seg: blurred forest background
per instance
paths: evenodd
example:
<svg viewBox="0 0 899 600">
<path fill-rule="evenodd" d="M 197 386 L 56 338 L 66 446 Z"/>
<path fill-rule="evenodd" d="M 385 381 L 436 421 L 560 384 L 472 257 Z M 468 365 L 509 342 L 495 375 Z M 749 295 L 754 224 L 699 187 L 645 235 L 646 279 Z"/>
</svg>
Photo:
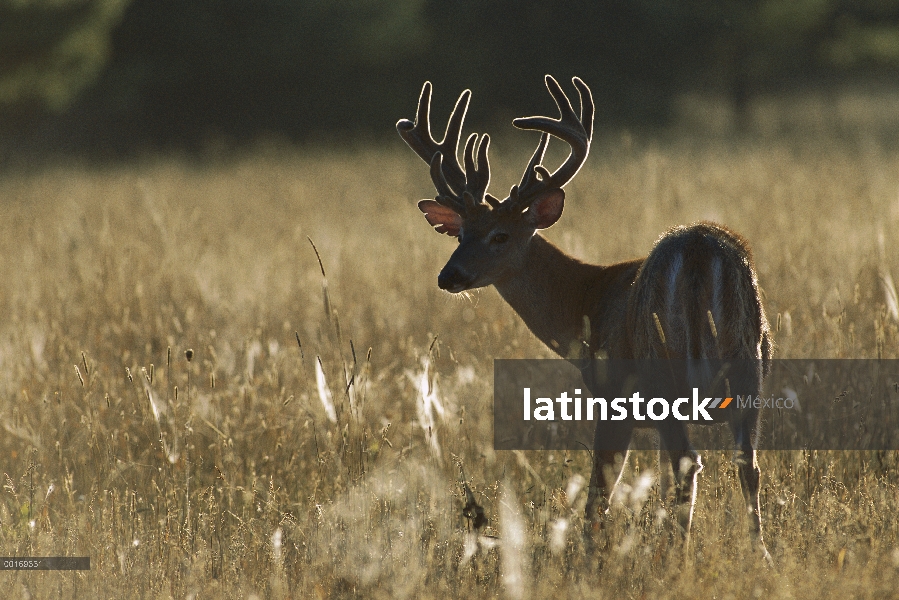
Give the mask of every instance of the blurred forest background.
<svg viewBox="0 0 899 600">
<path fill-rule="evenodd" d="M 423 80 L 435 82 L 433 124 L 441 129 L 462 88 L 474 91 L 467 126 L 496 135 L 492 189 L 517 181 L 538 136 L 513 130 L 512 116 L 556 113 L 541 77 L 552 72 L 571 94 L 570 76 L 584 77 L 598 103 L 593 158 L 570 185 L 563 222 L 546 237 L 582 261 L 607 263 L 645 254 L 668 227 L 704 219 L 725 223 L 750 240 L 779 358 L 899 358 L 899 1 L 873 0 L 382 0 L 0 0 L 0 548 L 14 556 L 91 556 L 91 570 L 79 573 L 10 572 L 0 575 L 1 597 L 133 597 L 496 598 L 500 597 L 896 599 L 899 553 L 899 452 L 761 452 L 763 523 L 776 568 L 765 568 L 747 543 L 745 506 L 730 452 L 705 452 L 690 548 L 680 543 L 667 490 L 655 485 L 656 453 L 632 454 L 607 524 L 606 552 L 583 535 L 589 452 L 513 453 L 493 450 L 493 358 L 543 358 L 551 353 L 494 290 L 452 299 L 434 283 L 455 242 L 430 230 L 413 202 L 434 192 L 425 167 L 394 132 L 397 119 L 412 116 Z M 560 164 L 567 145 L 554 141 L 546 164 Z M 490 523 L 480 530 L 468 524 L 481 507 Z M 859 428 L 871 413 L 859 405 Z"/>
<path fill-rule="evenodd" d="M 291 141 L 338 141 L 391 134 L 397 118 L 411 115 L 421 82 L 430 78 L 436 84 L 435 111 L 443 115 L 463 87 L 476 92 L 469 120 L 474 126 L 533 111 L 543 73 L 552 73 L 561 79 L 577 74 L 590 83 L 598 103 L 598 125 L 655 126 L 669 122 L 674 99 L 687 92 L 713 93 L 731 105 L 734 131 L 741 130 L 749 103 L 760 94 L 803 88 L 824 89 L 850 81 L 892 81 L 899 72 L 899 0 L 580 0 L 560 4 L 534 0 L 191 0 L 0 0 L 0 163 L 15 157 L 73 154 L 102 159 L 153 150 L 203 150 L 211 141 L 231 147 L 270 137 Z"/>
</svg>

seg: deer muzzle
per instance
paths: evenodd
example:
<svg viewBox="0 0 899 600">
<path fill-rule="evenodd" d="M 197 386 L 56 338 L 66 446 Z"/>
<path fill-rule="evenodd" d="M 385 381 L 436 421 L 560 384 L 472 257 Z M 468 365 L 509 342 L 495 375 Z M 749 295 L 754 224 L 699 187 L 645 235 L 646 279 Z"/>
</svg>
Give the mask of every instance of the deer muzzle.
<svg viewBox="0 0 899 600">
<path fill-rule="evenodd" d="M 460 268 L 451 264 L 447 264 L 438 275 L 438 287 L 443 290 L 453 293 L 457 293 L 466 290 L 469 286 L 473 277 Z"/>
</svg>

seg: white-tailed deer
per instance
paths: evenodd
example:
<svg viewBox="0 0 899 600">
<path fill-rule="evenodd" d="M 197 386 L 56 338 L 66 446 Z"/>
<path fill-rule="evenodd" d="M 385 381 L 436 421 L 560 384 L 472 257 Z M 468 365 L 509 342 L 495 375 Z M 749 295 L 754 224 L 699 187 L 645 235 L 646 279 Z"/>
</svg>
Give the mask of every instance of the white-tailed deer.
<svg viewBox="0 0 899 600">
<path fill-rule="evenodd" d="M 437 193 L 436 200 L 423 200 L 417 205 L 436 231 L 458 238 L 459 244 L 437 278 L 440 289 L 455 293 L 493 284 L 535 335 L 563 358 L 591 357 L 602 354 L 610 358 L 745 359 L 759 361 L 758 375 L 750 394 L 758 395 L 772 356 L 773 346 L 748 245 L 741 237 L 719 225 L 704 223 L 672 228 L 663 235 L 647 257 L 605 266 L 586 264 L 562 252 L 538 233 L 561 218 L 565 195 L 562 188 L 576 175 L 588 156 L 592 136 L 594 107 L 590 90 L 579 78 L 572 79 L 582 101 L 579 117 L 557 81 L 548 75 L 545 82 L 561 113 L 561 118 L 531 117 L 514 119 L 517 128 L 543 132 L 541 139 L 519 183 L 502 202 L 486 192 L 490 177 L 488 158 L 489 135 L 471 134 L 465 146 L 463 169 L 456 154 L 471 92 L 464 90 L 454 108 L 443 141 L 437 143 L 430 133 L 429 114 L 432 85 L 426 81 L 421 93 L 415 122 L 400 120 L 396 126 L 403 139 L 428 164 Z M 657 426 L 662 446 L 669 452 L 675 476 L 678 521 L 685 535 L 689 534 L 695 498 L 697 476 L 703 465 L 697 452 L 691 447 L 684 422 L 598 421 L 586 517 L 591 527 L 600 527 L 614 483 L 606 478 L 616 461 L 614 447 L 627 448 L 635 426 Z M 738 469 L 752 533 L 760 550 L 767 556 L 762 536 L 759 503 L 759 471 L 753 439 L 759 410 L 749 409 L 733 424 Z M 551 135 L 571 145 L 570 156 L 552 174 L 541 164 Z M 589 324 L 589 339 L 584 339 L 585 322 Z"/>
</svg>

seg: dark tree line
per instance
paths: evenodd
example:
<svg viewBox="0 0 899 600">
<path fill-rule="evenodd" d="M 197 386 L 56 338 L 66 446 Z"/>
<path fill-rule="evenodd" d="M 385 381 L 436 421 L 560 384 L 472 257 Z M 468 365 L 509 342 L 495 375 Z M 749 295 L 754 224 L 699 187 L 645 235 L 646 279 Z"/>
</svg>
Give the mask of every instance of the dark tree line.
<svg viewBox="0 0 899 600">
<path fill-rule="evenodd" d="M 899 64 L 899 0 L 585 0 L 554 4 L 538 0 L 190 0 L 0 0 L 0 140 L 25 140 L 64 149 L 117 153 L 149 146 L 196 145 L 213 136 L 240 141 L 272 133 L 292 139 L 390 132 L 396 119 L 407 114 L 422 81 L 431 78 L 438 91 L 435 110 L 447 109 L 461 88 L 476 92 L 471 117 L 475 124 L 532 110 L 543 73 L 563 78 L 576 74 L 589 82 L 596 96 L 599 122 L 665 123 L 675 93 L 693 88 L 728 93 L 739 113 L 755 93 L 798 81 L 812 81 L 874 70 L 893 72 Z"/>
</svg>

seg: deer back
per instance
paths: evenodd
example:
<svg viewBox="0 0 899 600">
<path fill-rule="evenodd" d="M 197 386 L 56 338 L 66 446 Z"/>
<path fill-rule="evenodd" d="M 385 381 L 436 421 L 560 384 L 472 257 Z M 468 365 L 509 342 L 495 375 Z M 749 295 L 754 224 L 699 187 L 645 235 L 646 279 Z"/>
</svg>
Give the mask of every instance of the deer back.
<svg viewBox="0 0 899 600">
<path fill-rule="evenodd" d="M 630 290 L 627 321 L 633 358 L 728 359 L 761 359 L 766 372 L 773 352 L 770 330 L 762 304 L 756 274 L 748 244 L 743 238 L 722 226 L 705 222 L 672 228 L 661 237 L 643 263 Z"/>
</svg>

